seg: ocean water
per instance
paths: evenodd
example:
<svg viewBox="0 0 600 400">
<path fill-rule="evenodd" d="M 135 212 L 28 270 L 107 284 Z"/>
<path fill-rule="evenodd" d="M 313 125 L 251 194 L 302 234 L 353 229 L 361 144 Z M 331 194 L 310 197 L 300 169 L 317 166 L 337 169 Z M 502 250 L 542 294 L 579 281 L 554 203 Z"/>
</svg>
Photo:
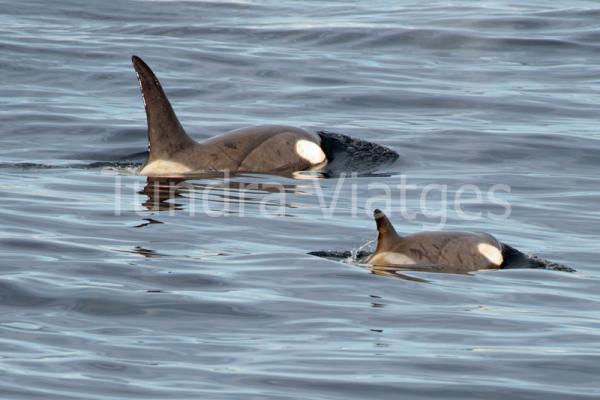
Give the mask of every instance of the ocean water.
<svg viewBox="0 0 600 400">
<path fill-rule="evenodd" d="M 600 3 L 593 1 L 367 1 L 142 1 L 0 0 L 0 398 L 5 399 L 466 399 L 600 399 L 600 228 Z M 253 174 L 192 180 L 154 192 L 137 173 L 146 144 L 144 111 L 130 57 L 138 54 L 156 71 L 188 133 L 200 140 L 239 127 L 269 122 L 342 133 L 388 146 L 400 154 L 399 160 L 376 173 L 324 179 L 308 174 L 286 177 Z M 521 251 L 574 267 L 578 272 L 519 269 L 463 275 L 416 272 L 380 274 L 356 263 L 319 258 L 306 254 L 318 250 L 358 250 L 372 248 L 376 230 L 370 214 L 374 207 L 383 208 L 403 234 L 430 229 L 486 230 Z"/>
</svg>

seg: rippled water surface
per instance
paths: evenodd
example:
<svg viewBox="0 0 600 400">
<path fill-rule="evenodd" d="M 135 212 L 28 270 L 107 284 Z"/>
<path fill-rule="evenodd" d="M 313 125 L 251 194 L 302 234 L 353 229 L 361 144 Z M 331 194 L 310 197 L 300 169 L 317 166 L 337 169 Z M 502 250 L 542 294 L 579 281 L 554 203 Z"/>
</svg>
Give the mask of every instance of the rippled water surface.
<svg viewBox="0 0 600 400">
<path fill-rule="evenodd" d="M 190 1 L 0 1 L 0 227 L 0 397 L 54 399 L 430 399 L 600 399 L 600 274 L 598 265 L 600 210 L 600 3 L 588 1 L 468 2 Z M 376 175 L 313 179 L 252 175 L 234 177 L 230 183 L 219 177 L 182 182 L 171 195 L 143 189 L 147 179 L 136 175 L 146 145 L 144 112 L 130 58 L 135 53 L 154 67 L 186 129 L 198 140 L 254 123 L 278 123 L 339 132 L 390 146 L 401 158 Z M 385 209 L 402 233 L 438 228 L 487 231 L 520 250 L 577 268 L 577 273 L 524 269 L 461 275 L 412 272 L 412 280 L 374 274 L 366 267 L 307 255 L 309 251 L 369 249 L 376 234 L 370 212 L 375 206 Z M 392 188 L 389 203 L 381 184 Z M 499 219 L 507 203 L 511 215 Z M 504 188 L 488 196 L 494 184 Z"/>
</svg>

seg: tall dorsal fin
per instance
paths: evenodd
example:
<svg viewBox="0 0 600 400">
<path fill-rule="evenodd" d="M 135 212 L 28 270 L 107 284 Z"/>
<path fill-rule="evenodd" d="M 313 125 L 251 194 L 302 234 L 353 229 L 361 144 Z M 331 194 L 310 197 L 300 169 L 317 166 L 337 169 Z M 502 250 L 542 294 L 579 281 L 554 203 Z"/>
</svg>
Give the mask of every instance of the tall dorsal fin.
<svg viewBox="0 0 600 400">
<path fill-rule="evenodd" d="M 137 75 L 145 107 L 147 119 L 149 147 L 149 161 L 170 159 L 173 154 L 180 150 L 189 146 L 193 146 L 195 142 L 185 131 L 178 119 L 167 97 L 154 73 L 142 59 L 134 55 L 132 58 L 132 62 Z"/>
<path fill-rule="evenodd" d="M 373 213 L 374 218 L 377 226 L 378 234 L 378 241 L 377 245 L 376 252 L 385 251 L 393 246 L 393 245 L 402 238 L 398 235 L 393 226 L 385 214 L 379 209 L 375 209 Z"/>
</svg>

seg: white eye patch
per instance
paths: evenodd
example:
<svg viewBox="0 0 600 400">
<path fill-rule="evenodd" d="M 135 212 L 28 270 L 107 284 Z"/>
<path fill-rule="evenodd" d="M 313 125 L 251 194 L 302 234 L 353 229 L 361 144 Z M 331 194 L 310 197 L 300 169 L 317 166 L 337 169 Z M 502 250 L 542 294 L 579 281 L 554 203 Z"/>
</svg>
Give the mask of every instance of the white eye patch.
<svg viewBox="0 0 600 400">
<path fill-rule="evenodd" d="M 496 265 L 500 266 L 503 261 L 503 257 L 501 251 L 495 247 L 489 244 L 485 243 L 480 243 L 477 247 L 478 251 L 486 258 L 491 262 Z"/>
<path fill-rule="evenodd" d="M 295 149 L 296 153 L 302 158 L 308 161 L 312 164 L 318 164 L 323 162 L 326 160 L 326 156 L 320 146 L 315 143 L 308 140 L 301 139 L 296 142 Z"/>
</svg>

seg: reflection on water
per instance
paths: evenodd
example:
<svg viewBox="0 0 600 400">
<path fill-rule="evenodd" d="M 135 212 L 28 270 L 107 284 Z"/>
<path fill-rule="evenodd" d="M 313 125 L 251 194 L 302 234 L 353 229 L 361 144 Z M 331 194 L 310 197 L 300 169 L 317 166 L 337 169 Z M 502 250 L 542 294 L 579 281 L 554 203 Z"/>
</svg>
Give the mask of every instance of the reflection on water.
<svg viewBox="0 0 600 400">
<path fill-rule="evenodd" d="M 147 196 L 147 200 L 142 203 L 142 206 L 146 208 L 150 211 L 157 211 L 180 210 L 184 209 L 181 203 L 170 202 L 170 200 L 183 197 L 182 191 L 184 179 L 166 179 L 164 180 L 152 178 L 147 178 L 147 182 L 143 189 L 139 194 L 143 194 Z"/>
<path fill-rule="evenodd" d="M 404 272 L 419 271 L 419 269 L 409 268 L 405 268 L 389 266 L 368 266 L 369 270 L 374 274 L 382 276 L 396 278 L 411 281 L 423 283 L 431 283 L 428 280 L 407 274 Z M 426 272 L 434 272 L 436 271 L 420 270 Z"/>
<path fill-rule="evenodd" d="M 154 258 L 159 257 L 162 255 L 153 250 L 144 248 L 137 245 L 134 249 L 130 250 L 123 250 L 133 253 L 141 255 L 147 258 Z"/>
<path fill-rule="evenodd" d="M 211 215 L 216 213 L 243 214 L 246 205 L 258 205 L 266 210 L 281 209 L 284 214 L 287 208 L 291 209 L 303 206 L 295 202 L 286 202 L 286 195 L 302 196 L 307 194 L 307 186 L 292 184 L 255 182 L 249 181 L 233 181 L 227 178 L 223 179 L 215 179 L 210 183 L 193 182 L 182 179 L 173 179 L 153 178 L 149 177 L 143 189 L 139 193 L 148 197 L 141 205 L 150 211 L 181 211 L 185 209 L 189 214 L 204 213 Z M 171 200 L 184 199 L 186 204 Z"/>
<path fill-rule="evenodd" d="M 133 227 L 139 228 L 151 225 L 152 224 L 162 224 L 162 222 L 156 220 L 151 218 L 144 218 L 145 222 L 138 225 L 136 225 Z"/>
</svg>

